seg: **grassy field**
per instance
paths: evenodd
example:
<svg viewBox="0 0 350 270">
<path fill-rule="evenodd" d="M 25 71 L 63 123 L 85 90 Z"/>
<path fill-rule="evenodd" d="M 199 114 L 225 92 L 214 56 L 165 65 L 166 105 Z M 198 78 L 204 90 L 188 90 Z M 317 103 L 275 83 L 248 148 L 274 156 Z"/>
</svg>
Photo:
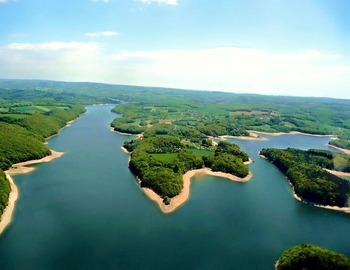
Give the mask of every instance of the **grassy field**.
<svg viewBox="0 0 350 270">
<path fill-rule="evenodd" d="M 168 163 L 173 163 L 176 158 L 178 154 L 176 153 L 169 153 L 167 154 L 152 154 L 153 157 L 157 160 Z M 201 157 L 205 155 L 214 155 L 214 152 L 209 151 L 205 150 L 195 149 L 188 149 L 191 151 L 197 156 Z"/>
<path fill-rule="evenodd" d="M 201 157 L 207 155 L 214 155 L 214 152 L 208 151 L 209 150 L 194 149 L 190 149 L 190 151 L 191 151 L 197 156 Z"/>
<path fill-rule="evenodd" d="M 178 154 L 176 153 L 171 153 L 167 154 L 152 154 L 152 155 L 155 159 L 160 161 L 169 163 L 173 163 L 176 158 Z"/>
<path fill-rule="evenodd" d="M 12 107 L 12 109 L 21 112 L 26 112 L 28 113 L 39 112 L 43 113 L 48 112 L 54 109 L 69 109 L 68 107 L 58 106 L 22 106 L 20 107 Z"/>
</svg>

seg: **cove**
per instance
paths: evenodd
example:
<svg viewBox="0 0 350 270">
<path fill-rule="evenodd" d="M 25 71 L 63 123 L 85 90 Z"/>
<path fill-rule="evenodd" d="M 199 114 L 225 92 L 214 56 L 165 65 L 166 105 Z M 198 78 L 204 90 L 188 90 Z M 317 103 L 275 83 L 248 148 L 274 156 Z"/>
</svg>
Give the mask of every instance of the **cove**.
<svg viewBox="0 0 350 270">
<path fill-rule="evenodd" d="M 49 141 L 49 148 L 66 153 L 62 157 L 49 163 L 36 165 L 37 169 L 31 173 L 13 177 L 21 193 L 17 203 L 13 222 L 0 238 L 0 258 L 2 269 L 264 269 L 272 269 L 275 261 L 285 249 L 300 243 L 316 244 L 350 256 L 350 241 L 347 236 L 350 229 L 350 215 L 318 208 L 298 202 L 293 197 L 290 188 L 283 175 L 272 164 L 256 155 L 260 149 L 268 147 L 284 148 L 288 147 L 333 149 L 327 147 L 328 138 L 297 135 L 267 136 L 268 141 L 250 141 L 232 140 L 251 156 L 254 161 L 250 168 L 254 176 L 249 182 L 242 184 L 211 176 L 196 177 L 191 186 L 191 197 L 181 208 L 169 215 L 164 215 L 153 202 L 146 198 L 128 168 L 128 156 L 119 149 L 124 141 L 131 138 L 110 131 L 109 124 L 116 115 L 110 112 L 112 105 L 87 107 L 87 113 Z"/>
</svg>

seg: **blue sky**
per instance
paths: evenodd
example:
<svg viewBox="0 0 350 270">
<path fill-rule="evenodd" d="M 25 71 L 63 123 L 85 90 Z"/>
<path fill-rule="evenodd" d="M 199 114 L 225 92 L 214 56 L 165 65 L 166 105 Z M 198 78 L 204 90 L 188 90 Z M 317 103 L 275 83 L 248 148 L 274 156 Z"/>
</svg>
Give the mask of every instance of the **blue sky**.
<svg viewBox="0 0 350 270">
<path fill-rule="evenodd" d="M 322 96 L 350 99 L 350 1 L 346 0 L 215 0 L 59 0 L 0 0 L 0 78 L 43 79 L 74 81 L 86 81 L 193 89 L 281 95 Z"/>
</svg>

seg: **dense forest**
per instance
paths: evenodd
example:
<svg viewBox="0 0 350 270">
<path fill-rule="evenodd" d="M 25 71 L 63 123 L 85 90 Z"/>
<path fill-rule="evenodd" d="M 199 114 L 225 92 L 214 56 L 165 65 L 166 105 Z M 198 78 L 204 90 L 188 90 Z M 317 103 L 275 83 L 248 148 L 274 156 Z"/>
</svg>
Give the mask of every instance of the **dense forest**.
<svg viewBox="0 0 350 270">
<path fill-rule="evenodd" d="M 128 102 L 115 109 L 124 115 L 125 119 L 117 120 L 114 126 L 118 126 L 119 132 L 138 133 L 144 131 L 144 125 L 166 122 L 170 120 L 173 125 L 192 127 L 196 130 L 210 136 L 227 135 L 248 135 L 247 130 L 252 130 L 268 132 L 285 132 L 296 131 L 314 134 L 329 134 L 336 135 L 340 140 L 333 140 L 341 147 L 349 149 L 350 131 L 350 101 L 341 99 L 273 96 L 202 91 L 195 91 L 164 88 L 115 85 L 96 83 L 78 83 L 30 80 L 0 80 L 0 97 L 4 97 L 8 100 L 19 100 L 24 101 L 29 100 L 74 103 L 83 104 Z"/>
<path fill-rule="evenodd" d="M 132 152 L 129 167 L 130 169 L 138 178 L 142 187 L 150 188 L 163 198 L 165 205 L 170 203 L 171 198 L 179 194 L 183 187 L 182 175 L 188 171 L 194 169 L 198 169 L 204 166 L 210 168 L 214 171 L 220 171 L 232 174 L 240 177 L 244 177 L 248 175 L 249 171 L 247 167 L 243 162 L 249 160 L 248 155 L 240 149 L 237 145 L 226 142 L 221 142 L 216 146 L 212 146 L 211 142 L 204 140 L 199 144 L 194 144 L 187 141 L 185 137 L 166 135 L 152 135 L 141 139 L 133 140 L 124 144 L 124 148 Z"/>
<path fill-rule="evenodd" d="M 260 153 L 268 159 L 284 173 L 290 181 L 294 188 L 294 192 L 305 201 L 311 202 L 317 204 L 344 207 L 348 206 L 348 202 L 350 194 L 350 182 L 332 174 L 323 169 L 334 169 L 334 155 L 331 151 L 312 149 L 305 151 L 297 149 L 288 148 L 283 150 L 279 149 L 262 149 Z"/>
<path fill-rule="evenodd" d="M 4 172 L 0 168 L 0 215 L 2 214 L 7 205 L 9 197 L 9 194 L 11 190 L 9 181 L 8 181 Z"/>
<path fill-rule="evenodd" d="M 306 244 L 300 244 L 302 245 L 295 246 L 285 251 L 280 257 L 277 265 L 276 270 L 296 270 L 300 269 L 311 270 L 318 270 L 323 269 L 332 270 L 330 269 L 339 270 L 350 270 L 350 258 L 345 256 L 323 248 L 312 245 Z"/>
</svg>

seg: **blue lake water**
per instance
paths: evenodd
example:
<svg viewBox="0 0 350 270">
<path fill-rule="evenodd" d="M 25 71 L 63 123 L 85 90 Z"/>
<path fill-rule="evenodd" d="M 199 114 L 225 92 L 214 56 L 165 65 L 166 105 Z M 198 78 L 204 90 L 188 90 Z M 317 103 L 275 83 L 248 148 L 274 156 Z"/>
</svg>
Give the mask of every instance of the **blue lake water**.
<svg viewBox="0 0 350 270">
<path fill-rule="evenodd" d="M 296 244 L 307 243 L 319 245 L 350 256 L 350 215 L 313 207 L 296 201 L 284 176 L 269 162 L 258 157 L 258 151 L 267 147 L 285 148 L 290 147 L 305 149 L 314 148 L 331 149 L 326 146 L 329 138 L 298 135 L 266 136 L 269 141 L 251 141 L 231 140 L 241 146 L 255 161 L 249 166 L 254 175 L 253 179 L 247 183 L 236 183 L 220 178 L 207 176 L 195 177 L 191 185 L 191 196 L 188 202 L 172 214 L 164 215 L 153 202 L 145 197 L 128 168 L 128 156 L 120 150 L 120 145 L 131 138 L 110 131 L 109 123 L 117 116 L 110 112 L 111 105 L 99 106 L 89 106 L 86 114 L 49 141 L 49 147 L 57 151 L 64 151 L 65 155 L 49 163 L 36 165 L 37 170 L 29 174 L 14 176 L 15 181 L 20 191 L 20 198 L 17 203 L 13 222 L 0 237 L 0 260 L 2 269 L 237 269 L 272 269 L 275 262 L 284 250 Z"/>
</svg>

